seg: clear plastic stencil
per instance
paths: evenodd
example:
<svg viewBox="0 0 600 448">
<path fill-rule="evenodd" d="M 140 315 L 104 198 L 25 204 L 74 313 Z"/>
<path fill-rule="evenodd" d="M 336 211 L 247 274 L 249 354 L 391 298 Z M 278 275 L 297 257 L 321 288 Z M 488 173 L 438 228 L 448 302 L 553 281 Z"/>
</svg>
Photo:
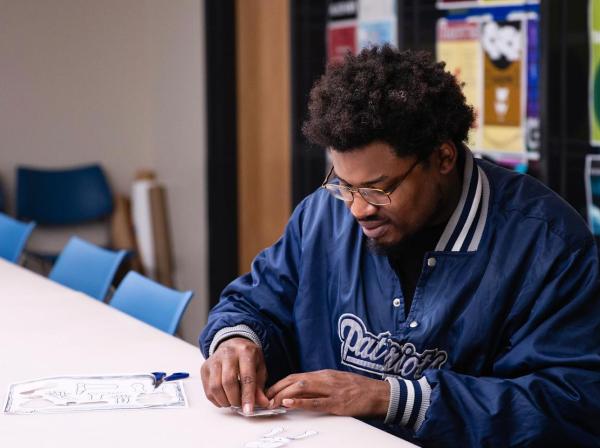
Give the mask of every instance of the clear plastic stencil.
<svg viewBox="0 0 600 448">
<path fill-rule="evenodd" d="M 4 413 L 15 414 L 53 413 L 80 411 L 123 409 L 180 407 L 187 407 L 187 400 L 182 383 L 178 381 L 162 383 L 156 390 L 154 386 L 155 377 L 151 374 L 132 374 L 129 375 L 69 376 L 46 378 L 11 384 L 4 407 Z"/>
<path fill-rule="evenodd" d="M 283 414 L 287 412 L 286 408 L 281 407 L 272 409 L 264 408 L 256 405 L 251 413 L 244 413 L 242 408 L 238 406 L 231 406 L 231 409 L 235 412 L 245 417 L 266 417 L 276 415 Z"/>
</svg>

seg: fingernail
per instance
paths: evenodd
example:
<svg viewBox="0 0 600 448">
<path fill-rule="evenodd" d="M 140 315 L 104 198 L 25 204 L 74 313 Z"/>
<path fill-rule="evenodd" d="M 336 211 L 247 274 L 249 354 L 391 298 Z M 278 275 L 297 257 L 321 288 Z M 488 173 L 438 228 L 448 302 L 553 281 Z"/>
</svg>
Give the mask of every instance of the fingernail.
<svg viewBox="0 0 600 448">
<path fill-rule="evenodd" d="M 274 399 L 271 399 L 269 402 L 268 407 L 271 408 L 274 406 Z"/>
<path fill-rule="evenodd" d="M 282 401 L 282 405 L 286 407 L 288 407 L 292 405 L 293 403 L 293 399 L 283 399 Z"/>
<path fill-rule="evenodd" d="M 250 404 L 248 403 L 246 404 L 244 404 L 243 409 L 244 414 L 250 414 L 252 412 L 252 408 Z"/>
</svg>

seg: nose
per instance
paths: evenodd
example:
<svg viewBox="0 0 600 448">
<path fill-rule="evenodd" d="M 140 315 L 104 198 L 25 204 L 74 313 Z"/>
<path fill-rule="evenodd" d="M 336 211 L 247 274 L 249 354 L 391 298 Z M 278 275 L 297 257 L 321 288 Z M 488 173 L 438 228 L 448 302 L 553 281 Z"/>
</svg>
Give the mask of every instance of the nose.
<svg viewBox="0 0 600 448">
<path fill-rule="evenodd" d="M 355 192 L 353 201 L 350 206 L 350 210 L 353 216 L 358 220 L 363 220 L 376 213 L 377 207 L 371 204 L 364 199 L 360 193 Z"/>
</svg>

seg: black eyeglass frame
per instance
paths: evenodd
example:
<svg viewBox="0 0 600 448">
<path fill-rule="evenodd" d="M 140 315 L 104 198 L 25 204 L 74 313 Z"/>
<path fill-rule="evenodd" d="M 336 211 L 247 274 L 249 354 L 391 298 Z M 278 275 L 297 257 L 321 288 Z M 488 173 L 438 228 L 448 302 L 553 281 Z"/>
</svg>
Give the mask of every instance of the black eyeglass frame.
<svg viewBox="0 0 600 448">
<path fill-rule="evenodd" d="M 350 204 L 354 202 L 354 193 L 358 193 L 368 203 L 375 206 L 383 206 L 391 204 L 391 199 L 390 195 L 403 183 L 416 166 L 423 162 L 427 158 L 417 158 L 415 162 L 410 167 L 391 187 L 386 190 L 369 187 L 353 187 L 345 185 L 333 184 L 328 183 L 330 177 L 334 170 L 333 165 L 320 187 L 325 189 L 337 199 L 342 200 Z M 387 196 L 388 203 L 373 203 L 368 198 L 368 194 L 373 192 L 383 194 Z M 338 191 L 340 190 L 344 190 L 352 193 L 352 199 L 348 200 L 335 194 L 334 189 Z"/>
</svg>

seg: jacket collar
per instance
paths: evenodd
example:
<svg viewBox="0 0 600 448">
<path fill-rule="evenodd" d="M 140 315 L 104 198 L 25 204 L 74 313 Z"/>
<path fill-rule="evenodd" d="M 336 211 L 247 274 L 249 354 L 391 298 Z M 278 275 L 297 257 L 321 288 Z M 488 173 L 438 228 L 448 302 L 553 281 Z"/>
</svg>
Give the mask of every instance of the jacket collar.
<svg viewBox="0 0 600 448">
<path fill-rule="evenodd" d="M 468 252 L 472 252 L 478 249 L 484 231 L 489 209 L 490 184 L 488 179 L 482 168 L 477 165 L 470 150 L 464 147 L 465 160 L 463 174 L 463 181 L 461 195 L 457 206 L 450 218 L 436 246 L 435 251 Z"/>
</svg>

